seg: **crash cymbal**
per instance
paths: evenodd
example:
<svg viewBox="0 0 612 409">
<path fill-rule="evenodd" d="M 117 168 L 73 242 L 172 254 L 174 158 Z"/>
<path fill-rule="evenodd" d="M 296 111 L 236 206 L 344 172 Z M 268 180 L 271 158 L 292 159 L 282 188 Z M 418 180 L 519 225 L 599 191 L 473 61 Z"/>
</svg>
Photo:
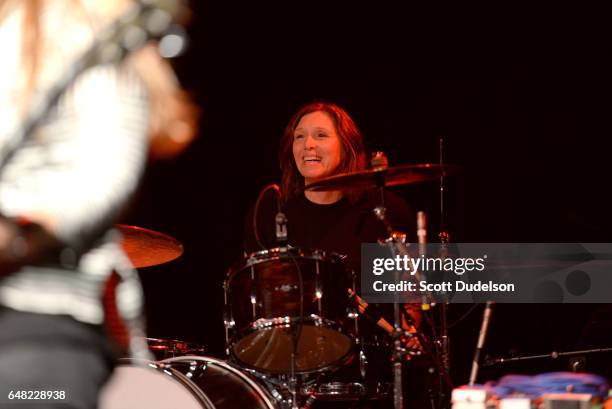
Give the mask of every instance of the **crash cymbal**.
<svg viewBox="0 0 612 409">
<path fill-rule="evenodd" d="M 435 179 L 452 174 L 458 171 L 459 167 L 454 165 L 419 164 L 415 165 L 405 165 L 380 169 L 374 169 L 335 175 L 305 186 L 305 190 L 318 191 L 327 191 L 351 188 L 373 188 L 377 187 L 381 184 L 388 187 L 421 182 Z"/>
<path fill-rule="evenodd" d="M 122 245 L 123 249 L 135 268 L 147 267 L 157 265 L 168 262 L 177 258 L 183 253 L 183 247 L 181 243 L 175 239 L 165 234 L 140 227 L 119 224 L 114 226 L 122 234 Z"/>
</svg>

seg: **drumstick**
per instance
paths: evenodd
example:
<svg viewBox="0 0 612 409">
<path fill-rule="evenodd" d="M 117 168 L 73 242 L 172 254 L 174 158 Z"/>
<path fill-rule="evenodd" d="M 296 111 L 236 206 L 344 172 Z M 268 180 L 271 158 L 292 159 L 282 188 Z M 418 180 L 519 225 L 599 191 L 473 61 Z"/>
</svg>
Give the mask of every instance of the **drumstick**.
<svg viewBox="0 0 612 409">
<path fill-rule="evenodd" d="M 376 325 L 386 332 L 393 337 L 394 327 L 386 319 L 381 316 L 377 317 L 376 314 L 372 314 L 367 311 L 369 304 L 365 301 L 349 288 L 348 290 L 349 296 L 357 305 L 359 313 L 365 316 L 372 322 L 376 321 Z M 402 318 L 402 325 L 404 328 L 408 327 L 408 332 L 412 334 L 405 344 L 408 350 L 408 360 L 413 355 L 420 355 L 423 350 L 418 337 L 414 334 L 418 333 L 414 325 L 408 325 L 404 318 Z"/>
<path fill-rule="evenodd" d="M 348 288 L 349 297 L 354 299 L 357 305 L 359 313 L 366 316 L 373 321 L 377 318 L 371 316 L 366 313 L 366 309 L 368 308 L 369 304 L 356 294 L 353 290 Z M 392 335 L 394 331 L 394 327 L 383 317 L 381 317 L 374 323 L 390 335 Z"/>
</svg>

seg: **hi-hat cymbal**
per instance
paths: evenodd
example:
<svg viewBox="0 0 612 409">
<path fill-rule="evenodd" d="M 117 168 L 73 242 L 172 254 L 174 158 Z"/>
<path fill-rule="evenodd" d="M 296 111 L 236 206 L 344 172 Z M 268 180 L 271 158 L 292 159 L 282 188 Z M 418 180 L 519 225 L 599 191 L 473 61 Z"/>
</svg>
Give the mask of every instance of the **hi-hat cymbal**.
<svg viewBox="0 0 612 409">
<path fill-rule="evenodd" d="M 338 174 L 318 181 L 306 186 L 304 190 L 319 191 L 328 191 L 352 188 L 374 188 L 382 185 L 387 187 L 407 184 L 411 184 L 435 179 L 452 174 L 458 171 L 459 167 L 454 165 L 420 164 L 415 165 L 405 165 L 380 169 L 373 169 L 349 173 Z"/>
<path fill-rule="evenodd" d="M 181 243 L 175 239 L 165 234 L 140 227 L 127 225 L 118 224 L 114 226 L 122 234 L 122 247 L 127 256 L 135 268 L 147 267 L 157 265 L 168 262 L 177 258 L 183 253 L 183 247 Z"/>
</svg>

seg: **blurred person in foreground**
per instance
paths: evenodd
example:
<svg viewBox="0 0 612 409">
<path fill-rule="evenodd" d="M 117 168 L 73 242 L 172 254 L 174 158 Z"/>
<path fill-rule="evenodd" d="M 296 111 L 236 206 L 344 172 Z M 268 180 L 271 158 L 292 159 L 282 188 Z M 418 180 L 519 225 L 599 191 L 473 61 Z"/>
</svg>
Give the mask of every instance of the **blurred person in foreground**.
<svg viewBox="0 0 612 409">
<path fill-rule="evenodd" d="M 142 290 L 138 278 L 119 244 L 120 236 L 111 228 L 137 187 L 149 156 L 166 157 L 179 153 L 195 135 L 195 112 L 167 62 L 158 55 L 156 44 L 148 44 L 127 56 L 121 63 L 96 65 L 79 74 L 28 139 L 8 156 L 9 148 L 36 100 L 45 97 L 58 80 L 95 41 L 99 32 L 133 5 L 129 0 L 94 1 L 90 0 L 0 0 L 0 42 L 3 62 L 0 68 L 0 389 L 0 406 L 14 402 L 17 408 L 33 402 L 49 407 L 96 408 L 99 391 L 111 374 L 116 358 L 122 356 L 146 357 L 146 348 L 143 344 Z M 8 400 L 7 393 L 40 390 L 58 392 L 42 400 Z"/>
</svg>

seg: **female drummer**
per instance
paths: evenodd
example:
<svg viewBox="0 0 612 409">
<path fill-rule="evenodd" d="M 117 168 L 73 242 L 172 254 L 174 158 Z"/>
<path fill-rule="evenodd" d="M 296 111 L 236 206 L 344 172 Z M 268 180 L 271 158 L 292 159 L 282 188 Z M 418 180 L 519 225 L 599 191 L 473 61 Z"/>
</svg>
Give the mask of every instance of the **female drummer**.
<svg viewBox="0 0 612 409">
<path fill-rule="evenodd" d="M 337 105 L 327 102 L 314 102 L 304 106 L 296 112 L 290 120 L 281 139 L 279 153 L 282 198 L 280 205 L 287 219 L 287 243 L 293 247 L 309 249 L 317 249 L 346 255 L 345 261 L 349 268 L 358 273 L 360 269 L 360 251 L 362 243 L 374 243 L 387 236 L 387 230 L 371 211 L 379 204 L 380 196 L 378 190 L 357 188 L 328 191 L 304 191 L 304 186 L 337 174 L 361 171 L 367 169 L 367 156 L 362 134 L 348 113 Z M 247 253 L 277 247 L 275 216 L 280 209 L 274 195 L 266 195 L 248 216 L 245 231 L 245 249 Z M 409 206 L 395 194 L 385 191 L 384 198 L 388 219 L 395 228 L 410 235 L 415 231 L 415 219 Z M 406 309 L 416 325 L 420 324 L 420 311 L 408 304 Z M 381 332 L 370 325 L 370 332 Z"/>
<path fill-rule="evenodd" d="M 363 138 L 356 124 L 346 111 L 333 103 L 315 102 L 304 106 L 293 115 L 285 130 L 280 143 L 279 156 L 281 175 L 282 209 L 287 218 L 288 243 L 294 247 L 325 250 L 345 255 L 349 267 L 359 273 L 361 243 L 374 243 L 388 235 L 385 228 L 371 211 L 380 203 L 379 191 L 364 189 L 345 189 L 333 191 L 303 191 L 306 185 L 337 174 L 361 171 L 367 169 L 367 157 Z M 278 210 L 272 195 L 267 195 L 258 207 L 256 220 L 249 214 L 245 231 L 245 249 L 247 253 L 277 247 L 275 217 Z M 384 199 L 388 217 L 392 225 L 398 230 L 410 234 L 415 231 L 415 221 L 412 211 L 406 203 L 395 194 L 386 191 Z"/>
</svg>

